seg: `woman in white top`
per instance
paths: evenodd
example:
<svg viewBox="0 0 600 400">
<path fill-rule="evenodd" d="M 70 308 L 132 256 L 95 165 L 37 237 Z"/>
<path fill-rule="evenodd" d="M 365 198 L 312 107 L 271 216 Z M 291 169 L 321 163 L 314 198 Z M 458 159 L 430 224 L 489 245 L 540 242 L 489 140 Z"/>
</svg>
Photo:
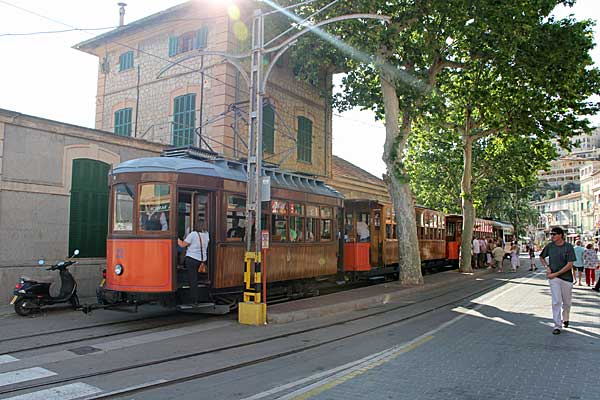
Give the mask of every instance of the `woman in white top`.
<svg viewBox="0 0 600 400">
<path fill-rule="evenodd" d="M 195 230 L 189 233 L 183 241 L 178 238 L 178 246 L 187 248 L 186 256 L 184 261 L 184 265 L 188 272 L 191 300 L 192 304 L 198 304 L 198 269 L 202 263 L 206 263 L 207 259 L 207 253 L 209 240 L 209 234 L 206 230 L 203 223 L 200 222 L 196 224 Z"/>
</svg>

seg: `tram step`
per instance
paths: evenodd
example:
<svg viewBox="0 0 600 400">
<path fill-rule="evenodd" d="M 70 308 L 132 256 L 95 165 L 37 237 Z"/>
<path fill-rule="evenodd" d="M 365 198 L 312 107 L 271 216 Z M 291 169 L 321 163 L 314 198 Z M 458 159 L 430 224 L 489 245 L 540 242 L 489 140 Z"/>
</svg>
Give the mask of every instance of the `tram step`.
<svg viewBox="0 0 600 400">
<path fill-rule="evenodd" d="M 199 303 L 197 304 L 182 304 L 177 306 L 177 310 L 184 312 L 200 313 L 207 314 L 226 314 L 231 311 L 231 307 L 228 305 L 218 305 L 214 303 Z"/>
</svg>

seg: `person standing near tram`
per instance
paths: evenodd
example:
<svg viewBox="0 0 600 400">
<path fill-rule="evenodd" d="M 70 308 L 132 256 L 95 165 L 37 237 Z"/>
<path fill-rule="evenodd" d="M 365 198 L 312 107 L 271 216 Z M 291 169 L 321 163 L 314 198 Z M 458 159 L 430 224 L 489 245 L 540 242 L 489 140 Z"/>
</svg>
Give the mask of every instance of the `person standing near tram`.
<svg viewBox="0 0 600 400">
<path fill-rule="evenodd" d="M 208 272 L 206 267 L 208 246 L 210 239 L 203 223 L 199 222 L 191 232 L 182 240 L 178 239 L 178 244 L 180 247 L 187 248 L 186 256 L 184 261 L 184 265 L 187 271 L 190 287 L 190 296 L 192 304 L 198 304 L 198 272 L 204 273 Z"/>
<path fill-rule="evenodd" d="M 561 327 L 569 327 L 569 320 L 572 296 L 573 280 L 573 264 L 576 259 L 575 251 L 572 245 L 564 240 L 564 230 L 558 226 L 551 229 L 551 242 L 545 246 L 540 255 L 540 262 L 545 268 L 551 291 L 554 326 L 553 334 L 557 335 L 561 333 Z M 548 256 L 549 262 L 545 261 Z"/>
</svg>

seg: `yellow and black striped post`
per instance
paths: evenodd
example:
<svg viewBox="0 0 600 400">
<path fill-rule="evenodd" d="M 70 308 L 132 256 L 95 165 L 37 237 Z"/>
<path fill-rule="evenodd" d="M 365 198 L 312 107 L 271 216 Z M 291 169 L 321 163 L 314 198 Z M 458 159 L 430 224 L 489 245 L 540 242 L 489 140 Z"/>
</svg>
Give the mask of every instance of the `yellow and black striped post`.
<svg viewBox="0 0 600 400">
<path fill-rule="evenodd" d="M 261 302 L 262 291 L 261 252 L 245 252 L 245 265 L 244 276 L 245 288 L 243 296 L 243 302 L 239 304 L 238 317 L 238 323 L 250 325 L 262 325 L 266 324 L 266 302 Z"/>
</svg>

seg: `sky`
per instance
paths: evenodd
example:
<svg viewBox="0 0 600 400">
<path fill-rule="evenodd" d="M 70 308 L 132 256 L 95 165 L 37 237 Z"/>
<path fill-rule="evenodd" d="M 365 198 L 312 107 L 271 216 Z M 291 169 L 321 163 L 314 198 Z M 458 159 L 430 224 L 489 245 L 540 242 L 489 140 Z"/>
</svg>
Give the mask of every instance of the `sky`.
<svg viewBox="0 0 600 400">
<path fill-rule="evenodd" d="M 97 57 L 72 49 L 73 45 L 105 32 L 96 28 L 115 28 L 118 24 L 118 0 L 0 0 L 0 108 L 86 127 L 94 128 L 95 102 L 98 62 Z M 355 164 L 380 178 L 385 171 L 385 165 L 381 159 L 385 137 L 383 124 L 374 120 L 374 115 L 368 111 L 352 110 L 341 114 L 334 111 L 333 126 L 333 153 Z M 187 1 L 183 0 L 123 0 L 127 3 L 125 24 Z M 589 18 L 600 21 L 600 0 L 578 0 L 575 7 L 555 10 L 557 18 L 573 13 L 577 19 Z M 597 65 L 600 65 L 600 48 L 595 48 L 592 55 Z M 40 33 L 73 28 L 84 30 L 58 33 Z M 600 42 L 600 27 L 595 28 L 595 41 Z M 33 35 L 19 35 L 26 33 L 37 33 Z"/>
</svg>

